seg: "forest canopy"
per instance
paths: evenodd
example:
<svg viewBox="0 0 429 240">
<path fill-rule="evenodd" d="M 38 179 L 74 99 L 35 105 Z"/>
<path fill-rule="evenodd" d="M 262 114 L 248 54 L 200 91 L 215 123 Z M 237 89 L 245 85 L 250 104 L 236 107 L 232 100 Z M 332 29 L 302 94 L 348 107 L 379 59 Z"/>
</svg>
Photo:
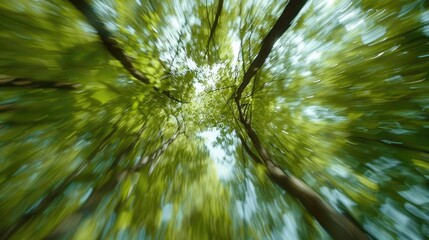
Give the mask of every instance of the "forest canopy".
<svg viewBox="0 0 429 240">
<path fill-rule="evenodd" d="M 0 220 L 0 239 L 429 239 L 429 2 L 424 0 L 322 0 L 287 0 L 283 1 L 233 0 L 162 1 L 148 0 L 0 0 Z"/>
</svg>

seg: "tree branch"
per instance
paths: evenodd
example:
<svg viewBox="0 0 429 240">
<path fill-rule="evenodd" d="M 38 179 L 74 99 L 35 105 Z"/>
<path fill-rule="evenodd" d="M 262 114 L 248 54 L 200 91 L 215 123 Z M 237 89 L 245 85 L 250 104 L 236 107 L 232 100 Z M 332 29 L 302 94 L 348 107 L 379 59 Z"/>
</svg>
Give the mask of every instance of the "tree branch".
<svg viewBox="0 0 429 240">
<path fill-rule="evenodd" d="M 233 88 L 236 86 L 234 85 L 230 85 L 232 86 L 227 86 L 214 89 L 210 89 L 203 92 L 208 93 L 215 92 L 227 89 Z"/>
<path fill-rule="evenodd" d="M 82 86 L 81 84 L 77 83 L 69 83 L 53 81 L 34 81 L 30 79 L 26 78 L 0 78 L 0 88 L 8 88 L 12 87 L 17 88 L 21 87 L 22 88 L 32 88 L 51 89 L 72 90 L 76 90 Z"/>
<path fill-rule="evenodd" d="M 83 14 L 89 23 L 96 31 L 104 47 L 112 56 L 116 58 L 129 73 L 132 76 L 141 82 L 145 84 L 149 84 L 151 83 L 148 77 L 134 67 L 132 63 L 130 58 L 126 55 L 124 50 L 120 47 L 119 43 L 115 39 L 113 35 L 107 28 L 103 21 L 99 18 L 92 9 L 90 5 L 84 0 L 68 0 L 77 10 Z M 169 98 L 180 103 L 184 103 L 184 101 L 178 99 L 172 96 L 171 92 L 167 91 L 161 91 L 158 88 L 154 87 L 155 90 L 165 95 Z"/>
<path fill-rule="evenodd" d="M 247 70 L 244 74 L 242 82 L 238 88 L 235 94 L 235 99 L 240 99 L 242 94 L 244 90 L 250 82 L 253 77 L 262 66 L 270 53 L 274 45 L 281 36 L 290 26 L 293 20 L 298 14 L 307 1 L 308 0 L 290 0 L 285 8 L 283 12 L 277 21 L 263 40 L 260 51 Z"/>
<path fill-rule="evenodd" d="M 206 52 L 209 57 L 209 46 L 211 41 L 214 36 L 214 34 L 218 25 L 221 13 L 223 8 L 224 0 L 219 0 L 216 13 L 214 22 L 212 26 L 211 27 L 210 33 L 207 44 L 206 48 Z"/>
</svg>

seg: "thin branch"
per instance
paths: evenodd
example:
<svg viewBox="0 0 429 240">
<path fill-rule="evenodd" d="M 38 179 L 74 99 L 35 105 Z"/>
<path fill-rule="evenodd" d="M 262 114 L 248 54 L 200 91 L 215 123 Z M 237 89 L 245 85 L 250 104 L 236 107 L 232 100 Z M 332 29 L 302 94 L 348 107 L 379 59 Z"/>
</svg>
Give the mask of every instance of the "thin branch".
<svg viewBox="0 0 429 240">
<path fill-rule="evenodd" d="M 155 160 L 162 154 L 163 154 L 169 145 L 180 135 L 184 133 L 184 131 L 181 131 L 182 125 L 181 123 L 178 127 L 178 128 L 174 134 L 166 141 L 165 141 L 154 151 L 150 154 L 144 157 L 140 155 L 139 162 L 139 163 L 130 169 L 129 172 L 135 172 L 139 171 L 146 166 L 151 163 Z"/>
<path fill-rule="evenodd" d="M 205 0 L 206 15 L 206 18 L 210 27 L 212 26 L 209 15 L 208 2 L 209 1 Z"/>
<path fill-rule="evenodd" d="M 233 109 L 226 99 L 224 97 L 224 100 L 228 107 L 230 111 L 233 116 L 234 120 L 236 124 L 239 129 L 239 131 L 236 131 L 237 135 L 239 138 L 242 144 L 244 149 L 252 159 L 258 163 L 263 164 L 264 164 L 263 160 L 253 152 L 245 140 L 240 130 L 242 130 L 242 126 L 240 123 L 239 119 L 237 119 L 234 113 L 234 111 Z"/>
<path fill-rule="evenodd" d="M 170 70 L 173 68 L 174 64 L 178 58 L 180 49 L 182 48 L 182 49 L 186 48 L 184 46 L 183 40 L 185 32 L 184 30 L 188 24 L 188 19 L 185 14 L 184 18 L 185 20 L 184 24 L 181 25 L 180 29 L 181 29 L 178 36 L 178 43 L 177 43 L 174 55 L 175 56 L 171 58 L 169 62 L 169 66 Z"/>
<path fill-rule="evenodd" d="M 246 67 L 244 53 L 243 48 L 244 50 L 244 35 L 242 29 L 243 31 L 243 20 L 242 16 L 243 6 L 243 1 L 240 1 L 240 7 L 239 11 L 240 19 L 239 23 L 240 39 L 240 52 L 242 65 L 242 69 L 243 73 L 246 71 Z M 245 26 L 247 25 L 246 22 L 248 16 L 247 14 L 244 22 Z"/>
<path fill-rule="evenodd" d="M 233 88 L 236 86 L 234 85 L 230 85 L 232 86 L 227 86 L 214 89 L 212 89 L 204 91 L 206 93 L 216 92 L 219 91 L 227 89 Z"/>
<path fill-rule="evenodd" d="M 260 164 L 264 164 L 263 160 L 253 152 L 241 134 L 242 133 L 237 133 L 238 136 L 242 144 L 243 148 L 250 157 L 256 162 Z"/>
<path fill-rule="evenodd" d="M 211 27 L 210 34 L 207 43 L 206 50 L 206 54 L 209 58 L 209 48 L 210 42 L 211 42 L 219 22 L 220 16 L 223 8 L 224 0 L 219 0 L 215 17 L 213 25 Z"/>
<path fill-rule="evenodd" d="M 256 85 L 258 81 L 260 78 L 260 74 L 256 74 L 255 77 L 255 78 L 252 85 L 251 98 L 251 103 L 253 102 L 255 91 L 256 93 Z M 253 109 L 253 105 L 252 103 L 249 111 L 249 123 L 252 123 Z"/>
</svg>

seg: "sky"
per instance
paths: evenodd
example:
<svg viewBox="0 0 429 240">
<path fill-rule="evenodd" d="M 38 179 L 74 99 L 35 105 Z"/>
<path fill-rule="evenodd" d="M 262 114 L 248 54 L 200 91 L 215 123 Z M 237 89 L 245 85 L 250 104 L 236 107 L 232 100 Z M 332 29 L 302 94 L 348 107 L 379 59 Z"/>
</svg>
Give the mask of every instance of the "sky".
<svg viewBox="0 0 429 240">
<path fill-rule="evenodd" d="M 215 165 L 216 170 L 219 178 L 222 179 L 230 179 L 232 176 L 232 171 L 235 164 L 234 156 L 228 156 L 224 149 L 220 146 L 214 146 L 215 141 L 216 143 L 216 138 L 220 136 L 220 131 L 216 129 L 212 128 L 202 132 L 198 135 L 205 139 L 205 146 L 209 149 L 211 157 Z"/>
</svg>

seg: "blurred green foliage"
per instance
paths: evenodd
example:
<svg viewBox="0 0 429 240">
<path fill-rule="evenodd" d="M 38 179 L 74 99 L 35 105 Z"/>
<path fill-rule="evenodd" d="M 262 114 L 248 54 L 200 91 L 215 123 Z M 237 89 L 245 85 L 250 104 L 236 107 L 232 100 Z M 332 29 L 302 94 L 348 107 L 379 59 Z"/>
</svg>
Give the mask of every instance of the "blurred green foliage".
<svg viewBox="0 0 429 240">
<path fill-rule="evenodd" d="M 95 32 L 75 8 L 66 1 L 0 0 L 0 193 L 0 234 L 3 238 L 26 239 L 329 239 L 327 235 L 299 203 L 271 183 L 264 173 L 264 167 L 258 165 L 245 153 L 238 137 L 243 132 L 235 119 L 236 111 L 228 100 L 240 83 L 244 72 L 259 51 L 261 42 L 285 7 L 286 1 L 225 1 L 211 44 L 207 43 L 219 1 L 160 1 L 126 0 L 89 1 L 139 70 L 148 76 L 153 86 L 171 91 L 189 102 L 185 104 L 175 102 L 132 78 L 101 45 Z M 348 213 L 360 223 L 365 230 L 378 239 L 429 239 L 429 74 L 429 1 L 326 0 L 309 2 L 292 28 L 279 39 L 267 60 L 243 95 L 253 126 L 274 158 L 287 171 L 302 179 L 337 209 Z M 65 84 L 77 84 L 75 91 L 57 87 Z M 52 88 L 37 87 L 37 82 L 52 82 Z M 5 86 L 12 79 L 21 79 L 21 85 Z M 25 81 L 34 83 L 32 87 L 25 86 Z"/>
</svg>

